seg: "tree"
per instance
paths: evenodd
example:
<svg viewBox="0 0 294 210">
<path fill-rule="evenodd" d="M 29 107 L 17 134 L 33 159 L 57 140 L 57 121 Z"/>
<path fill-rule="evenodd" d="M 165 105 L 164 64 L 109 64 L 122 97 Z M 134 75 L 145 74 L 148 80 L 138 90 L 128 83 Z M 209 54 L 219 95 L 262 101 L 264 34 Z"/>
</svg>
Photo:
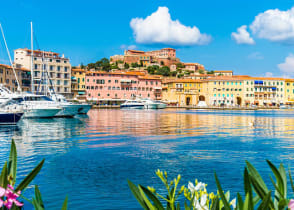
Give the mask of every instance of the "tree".
<svg viewBox="0 0 294 210">
<path fill-rule="evenodd" d="M 86 68 L 85 67 L 82 62 L 80 65 L 81 70 L 82 69 Z"/>
<path fill-rule="evenodd" d="M 169 74 L 174 77 L 177 75 L 177 71 L 174 71 Z"/>
<path fill-rule="evenodd" d="M 214 71 L 212 70 L 210 71 L 208 71 L 207 74 L 214 74 Z"/>
<path fill-rule="evenodd" d="M 165 76 L 169 76 L 170 74 L 170 68 L 168 66 L 164 66 L 160 68 L 156 71 L 156 74 Z"/>
<path fill-rule="evenodd" d="M 178 69 L 186 67 L 181 63 L 177 63 L 176 66 Z"/>
<path fill-rule="evenodd" d="M 154 66 L 148 66 L 147 69 L 148 73 L 153 75 L 154 73 L 155 75 L 156 68 L 155 70 Z"/>
<path fill-rule="evenodd" d="M 178 78 L 182 78 L 184 75 L 185 74 L 181 73 L 177 75 Z"/>
<path fill-rule="evenodd" d="M 204 71 L 202 70 L 197 71 L 200 73 L 198 74 L 204 74 Z"/>
<path fill-rule="evenodd" d="M 95 69 L 96 65 L 95 63 L 89 63 L 87 66 L 88 69 Z"/>
<path fill-rule="evenodd" d="M 131 67 L 134 68 L 138 67 L 139 66 L 138 63 L 131 63 Z"/>
<path fill-rule="evenodd" d="M 129 69 L 129 64 L 127 63 L 125 63 L 124 66 L 125 69 Z"/>
</svg>

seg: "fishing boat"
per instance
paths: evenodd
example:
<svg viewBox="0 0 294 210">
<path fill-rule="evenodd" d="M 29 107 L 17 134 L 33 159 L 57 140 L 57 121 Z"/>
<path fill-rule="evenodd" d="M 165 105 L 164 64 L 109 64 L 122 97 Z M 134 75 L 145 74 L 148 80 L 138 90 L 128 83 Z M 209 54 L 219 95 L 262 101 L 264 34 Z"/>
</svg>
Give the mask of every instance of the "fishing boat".
<svg viewBox="0 0 294 210">
<path fill-rule="evenodd" d="M 121 107 L 119 108 L 126 109 L 144 109 L 145 105 L 145 103 L 144 103 L 140 100 L 127 100 L 119 106 Z"/>
</svg>

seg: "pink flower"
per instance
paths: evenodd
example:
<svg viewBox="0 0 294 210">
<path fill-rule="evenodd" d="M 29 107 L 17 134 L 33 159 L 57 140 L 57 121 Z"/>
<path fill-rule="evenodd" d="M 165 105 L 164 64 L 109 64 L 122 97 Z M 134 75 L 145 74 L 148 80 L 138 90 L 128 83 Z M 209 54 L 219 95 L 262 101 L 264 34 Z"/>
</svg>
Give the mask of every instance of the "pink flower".
<svg viewBox="0 0 294 210">
<path fill-rule="evenodd" d="M 14 188 L 10 185 L 9 184 L 6 190 L 4 188 L 0 187 L 0 198 L 5 196 L 6 198 L 6 199 L 4 202 L 1 198 L 0 201 L 0 206 L 1 208 L 4 204 L 8 209 L 11 209 L 14 203 L 17 206 L 23 206 L 23 203 L 20 202 L 16 200 L 21 192 L 19 191 L 17 194 L 13 192 Z"/>
<path fill-rule="evenodd" d="M 294 210 L 294 199 L 291 199 L 289 202 L 288 207 L 290 210 Z"/>
<path fill-rule="evenodd" d="M 0 208 L 3 206 L 4 202 L 1 198 L 2 197 L 5 195 L 6 190 L 4 188 L 0 187 Z"/>
</svg>

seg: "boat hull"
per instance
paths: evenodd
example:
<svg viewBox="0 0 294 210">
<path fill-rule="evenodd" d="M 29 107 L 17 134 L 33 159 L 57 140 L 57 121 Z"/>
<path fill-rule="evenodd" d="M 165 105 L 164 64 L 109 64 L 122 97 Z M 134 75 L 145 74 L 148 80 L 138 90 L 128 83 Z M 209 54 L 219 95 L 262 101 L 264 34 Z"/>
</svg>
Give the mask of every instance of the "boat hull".
<svg viewBox="0 0 294 210">
<path fill-rule="evenodd" d="M 79 105 L 78 113 L 81 114 L 87 114 L 87 113 L 91 108 L 92 106 L 88 104 L 79 104 L 78 107 Z"/>
<path fill-rule="evenodd" d="M 73 104 L 70 104 L 66 105 L 60 105 L 62 106 L 62 110 L 58 112 L 55 116 L 56 117 L 73 117 L 79 113 L 80 106 L 78 105 Z"/>
<path fill-rule="evenodd" d="M 61 109 L 59 108 L 44 109 L 40 108 L 41 109 L 26 109 L 25 112 L 24 117 L 27 118 L 49 118 L 54 117 L 57 113 L 61 111 Z"/>
<path fill-rule="evenodd" d="M 141 105 L 121 105 L 120 108 L 125 109 L 144 109 L 144 105 L 143 104 Z"/>
<path fill-rule="evenodd" d="M 20 120 L 24 113 L 20 112 L 16 112 L 18 113 L 0 113 L 0 125 L 13 125 L 15 124 Z"/>
</svg>

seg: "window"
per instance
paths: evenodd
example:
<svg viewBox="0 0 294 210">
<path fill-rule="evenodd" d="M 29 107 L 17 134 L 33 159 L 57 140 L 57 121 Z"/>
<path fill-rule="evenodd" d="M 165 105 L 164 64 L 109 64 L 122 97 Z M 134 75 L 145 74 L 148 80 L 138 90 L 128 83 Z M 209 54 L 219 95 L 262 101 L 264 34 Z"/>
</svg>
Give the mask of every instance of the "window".
<svg viewBox="0 0 294 210">
<path fill-rule="evenodd" d="M 66 79 L 64 82 L 64 85 L 68 85 L 68 81 Z"/>
<path fill-rule="evenodd" d="M 60 71 L 61 69 L 61 67 L 59 66 L 57 66 L 57 71 Z"/>
<path fill-rule="evenodd" d="M 110 94 L 107 94 L 107 96 L 110 96 Z"/>
<path fill-rule="evenodd" d="M 35 64 L 34 67 L 34 69 L 38 69 L 38 64 Z"/>
<path fill-rule="evenodd" d="M 111 80 L 108 80 L 108 83 L 111 83 Z"/>
<path fill-rule="evenodd" d="M 50 71 L 53 71 L 54 70 L 54 66 L 50 65 L 49 69 L 50 67 Z"/>
<path fill-rule="evenodd" d="M 115 83 L 118 83 L 118 80 L 115 80 Z"/>
<path fill-rule="evenodd" d="M 98 96 L 100 96 L 100 93 L 98 93 Z"/>
<path fill-rule="evenodd" d="M 64 67 L 64 71 L 67 72 L 68 68 L 69 67 Z"/>
<path fill-rule="evenodd" d="M 108 90 L 111 90 L 111 86 L 108 86 Z"/>
</svg>

